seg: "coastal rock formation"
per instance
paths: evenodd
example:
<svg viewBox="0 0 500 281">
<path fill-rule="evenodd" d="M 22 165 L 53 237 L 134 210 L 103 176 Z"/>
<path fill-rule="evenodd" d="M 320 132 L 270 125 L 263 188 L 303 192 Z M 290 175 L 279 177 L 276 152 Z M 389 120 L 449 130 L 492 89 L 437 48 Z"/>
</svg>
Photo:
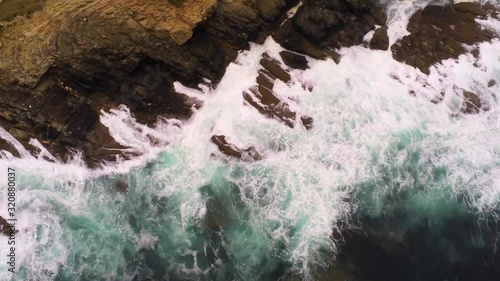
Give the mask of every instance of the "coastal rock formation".
<svg viewBox="0 0 500 281">
<path fill-rule="evenodd" d="M 262 157 L 258 151 L 252 146 L 251 146 L 246 149 L 242 149 L 233 144 L 229 143 L 226 139 L 226 136 L 222 135 L 212 135 L 211 141 L 216 144 L 220 151 L 226 155 L 237 158 L 247 161 L 257 161 L 262 159 Z"/>
<path fill-rule="evenodd" d="M 156 122 L 158 116 L 183 120 L 191 116 L 193 108 L 200 108 L 201 102 L 173 90 L 172 82 L 179 81 L 187 86 L 195 87 L 205 78 L 215 83 L 221 78 L 227 65 L 235 59 L 239 50 L 248 46 L 248 42 L 263 40 L 286 16 L 284 11 L 296 4 L 296 0 L 248 1 L 184 0 L 176 1 L 92 1 L 78 2 L 58 0 L 46 2 L 42 9 L 26 17 L 17 17 L 11 22 L 2 22 L 0 33 L 0 125 L 16 138 L 36 156 L 40 153 L 39 148 L 30 145 L 30 139 L 35 138 L 57 158 L 66 159 L 71 156 L 70 147 L 82 151 L 85 160 L 92 166 L 103 160 L 113 161 L 120 157 L 128 157 L 123 152 L 123 147 L 114 141 L 106 128 L 99 121 L 100 112 L 124 104 L 129 108 L 138 122 L 150 125 Z M 8 143 L 2 142 L 0 148 L 8 151 L 15 156 L 19 153 Z"/>
<path fill-rule="evenodd" d="M 285 64 L 291 68 L 297 69 L 304 70 L 308 68 L 308 63 L 307 59 L 303 56 L 289 51 L 282 51 L 281 53 L 280 51 L 280 56 Z"/>
<path fill-rule="evenodd" d="M 317 59 L 324 59 L 328 57 L 338 60 L 338 56 L 333 49 L 337 48 L 363 44 L 364 35 L 377 27 L 376 25 L 382 26 L 386 25 L 387 18 L 382 8 L 371 1 L 367 0 L 306 0 L 298 10 L 294 17 L 286 21 L 273 35 L 274 40 L 286 49 L 301 53 Z"/>
<path fill-rule="evenodd" d="M 6 236 L 9 236 L 10 225 L 7 221 L 7 220 L 0 216 L 0 233 L 1 233 Z"/>
<path fill-rule="evenodd" d="M 295 125 L 297 117 L 297 113 L 290 109 L 289 103 L 285 100 L 278 97 L 273 91 L 274 84 L 277 79 L 287 83 L 291 82 L 291 77 L 288 72 L 281 68 L 278 61 L 272 58 L 267 53 L 266 52 L 260 62 L 262 67 L 257 78 L 257 85 L 251 88 L 243 94 L 244 99 L 247 104 L 257 109 L 262 114 L 267 117 L 276 119 L 281 121 L 292 129 Z M 303 126 L 308 130 L 313 127 L 313 118 L 306 116 L 301 116 L 300 120 Z"/>
<path fill-rule="evenodd" d="M 92 166 L 107 161 L 130 157 L 130 152 L 112 138 L 108 129 L 99 122 L 100 113 L 123 104 L 129 108 L 137 122 L 152 126 L 160 117 L 184 120 L 191 118 L 193 110 L 201 107 L 203 102 L 174 91 L 173 84 L 176 80 L 189 87 L 197 87 L 205 78 L 215 84 L 222 77 L 228 64 L 236 58 L 238 51 L 247 47 L 250 40 L 261 44 L 268 35 L 288 50 L 280 53 L 281 58 L 289 68 L 305 70 L 308 66 L 306 55 L 315 58 L 340 60 L 334 49 L 362 44 L 367 32 L 375 31 L 370 44 L 370 48 L 386 50 L 389 44 L 386 26 L 386 16 L 382 8 L 368 0 L 304 0 L 294 15 L 287 15 L 286 10 L 298 4 L 297 0 L 251 0 L 217 1 L 213 0 L 129 1 L 122 0 L 73 2 L 66 0 L 56 0 L 38 3 L 26 11 L 15 11 L 20 15 L 31 13 L 29 17 L 15 17 L 0 12 L 0 19 L 9 21 L 0 22 L 0 126 L 13 136 L 35 156 L 41 155 L 49 161 L 71 158 L 73 148 L 81 151 L 86 162 Z M 494 6 L 460 3 L 447 7 L 429 6 L 418 12 L 411 18 L 408 29 L 411 33 L 391 47 L 395 58 L 427 72 L 430 66 L 446 58 L 455 57 L 466 51 L 462 44 L 472 45 L 477 42 L 490 40 L 495 34 L 482 28 L 474 19 L 496 14 Z M 272 92 L 275 79 L 289 82 L 290 74 L 271 59 L 265 58 L 255 87 L 244 93 L 245 101 L 266 116 L 277 119 L 292 128 L 298 120 L 309 130 L 313 125 L 313 117 L 301 116 L 291 110 L 288 102 Z M 11 143 L 0 139 L 0 148 L 17 157 L 21 154 Z M 472 102 L 464 108 L 464 112 L 473 112 L 477 106 L 473 96 L 464 94 L 465 99 Z M 48 156 L 41 146 L 53 155 Z"/>
<path fill-rule="evenodd" d="M 496 16 L 497 11 L 494 6 L 490 5 L 481 6 L 480 4 L 471 2 L 464 2 L 449 6 L 439 6 L 431 5 L 415 13 L 411 18 L 407 28 L 410 33 L 394 44 L 391 48 L 395 59 L 415 67 L 428 75 L 431 66 L 443 60 L 456 57 L 467 52 L 463 44 L 471 46 L 479 42 L 489 41 L 496 36 L 492 31 L 484 28 L 475 20 L 484 18 L 488 15 Z"/>
</svg>

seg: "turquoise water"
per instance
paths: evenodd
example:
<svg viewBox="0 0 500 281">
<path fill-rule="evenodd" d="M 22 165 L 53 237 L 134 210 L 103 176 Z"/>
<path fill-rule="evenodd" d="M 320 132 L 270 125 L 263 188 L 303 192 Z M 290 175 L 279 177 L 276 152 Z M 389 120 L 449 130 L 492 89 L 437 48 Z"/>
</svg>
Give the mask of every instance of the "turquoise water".
<svg viewBox="0 0 500 281">
<path fill-rule="evenodd" d="M 78 158 L 70 164 L 55 164 L 32 158 L 0 160 L 0 168 L 12 167 L 17 170 L 19 191 L 17 195 L 19 228 L 18 271 L 13 280 L 276 280 L 280 277 L 321 280 L 316 272 L 332 265 L 346 239 L 337 233 L 347 229 L 375 233 L 403 244 L 414 240 L 413 258 L 420 263 L 407 270 L 414 280 L 425 280 L 430 261 L 440 266 L 456 261 L 467 261 L 476 250 L 494 252 L 498 235 L 494 226 L 497 221 L 500 190 L 500 112 L 497 105 L 499 85 L 487 88 L 490 79 L 500 80 L 500 41 L 482 44 L 479 62 L 469 55 L 434 69 L 428 77 L 412 68 L 393 61 L 390 53 L 355 47 L 342 50 L 343 58 L 341 63 L 311 61 L 311 69 L 304 72 L 292 71 L 293 85 L 277 84 L 274 89 L 282 98 L 291 98 L 290 105 L 297 113 L 314 117 L 314 128 L 308 131 L 300 126 L 291 129 L 275 120 L 266 119 L 253 109 L 244 105 L 241 93 L 254 84 L 260 58 L 264 50 L 275 58 L 281 49 L 269 39 L 264 46 L 253 46 L 250 51 L 243 52 L 215 90 L 207 89 L 202 92 L 178 86 L 180 90 L 204 100 L 205 106 L 188 122 L 180 128 L 174 123 L 162 122 L 153 130 L 136 123 L 125 107 L 102 113 L 101 119 L 117 140 L 145 154 L 138 159 L 92 171 L 84 168 Z M 224 157 L 210 141 L 212 134 L 223 134 L 240 147 L 254 146 L 264 156 L 262 161 L 246 162 Z M 479 93 L 483 102 L 490 104 L 491 110 L 475 115 L 462 115 L 459 110 L 462 100 L 455 86 Z M 119 179 L 128 182 L 131 190 L 126 194 L 117 193 L 114 186 Z M 418 245 L 432 247 L 436 255 L 427 262 L 418 256 L 427 254 Z M 444 101 L 437 105 L 430 102 L 436 93 L 445 93 Z M 0 262 L 0 280 L 7 280 L 12 277 Z M 169 145 L 156 146 L 150 142 L 150 135 Z M 313 84 L 315 89 L 309 94 L 300 84 Z M 1 203 L 0 215 L 5 215 L 6 203 Z M 2 193 L 0 202 L 7 202 Z M 408 94 L 411 89 L 417 97 Z"/>
</svg>

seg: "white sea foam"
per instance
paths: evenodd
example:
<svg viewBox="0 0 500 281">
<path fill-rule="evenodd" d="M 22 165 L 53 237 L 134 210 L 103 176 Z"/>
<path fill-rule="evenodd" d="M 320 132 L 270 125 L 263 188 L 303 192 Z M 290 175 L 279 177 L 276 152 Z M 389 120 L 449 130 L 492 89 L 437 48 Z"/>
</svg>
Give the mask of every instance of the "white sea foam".
<svg viewBox="0 0 500 281">
<path fill-rule="evenodd" d="M 314 128 L 308 131 L 298 124 L 293 130 L 276 120 L 264 118 L 254 109 L 244 104 L 242 93 L 254 84 L 263 51 L 278 60 L 281 49 L 271 38 L 263 46 L 253 45 L 250 51 L 242 52 L 215 90 L 205 85 L 202 92 L 176 84 L 176 89 L 203 100 L 206 104 L 184 126 L 176 121 L 160 120 L 155 128 L 139 125 L 125 106 L 101 114 L 101 120 L 116 140 L 141 156 L 96 170 L 85 169 L 77 156 L 70 164 L 52 163 L 26 155 L 23 159 L 0 159 L 0 170 L 15 168 L 20 178 L 18 182 L 19 261 L 27 270 L 28 277 L 34 280 L 52 280 L 47 273 L 58 274 L 62 265 L 71 265 L 76 250 L 88 259 L 94 253 L 106 262 L 107 269 L 98 267 L 95 271 L 112 276 L 122 262 L 120 244 L 133 243 L 136 249 L 158 249 L 189 258 L 194 265 L 176 264 L 174 258 L 169 259 L 177 270 L 186 274 L 207 274 L 198 261 L 209 249 L 205 242 L 199 249 L 191 228 L 201 227 L 207 210 L 200 187 L 209 184 L 222 189 L 227 182 L 235 184 L 240 191 L 238 199 L 249 211 L 249 216 L 238 223 L 249 225 L 249 231 L 226 230 L 222 246 L 235 261 L 239 276 L 250 277 L 256 261 L 281 242 L 287 249 L 278 258 L 291 260 L 295 270 L 307 276 L 311 265 L 327 265 L 318 254 L 321 248 L 335 253 L 338 245 L 330 238 L 338 220 L 347 218 L 356 206 L 345 201 L 363 182 L 385 178 L 384 167 L 391 164 L 398 184 L 380 186 L 380 195 L 414 187 L 415 179 L 405 170 L 415 150 L 420 154 L 415 170 L 428 189 L 445 189 L 468 196 L 472 206 L 482 213 L 498 209 L 500 190 L 500 114 L 498 104 L 499 83 L 491 87 L 486 86 L 491 79 L 500 80 L 500 41 L 479 44 L 480 56 L 478 60 L 467 54 L 432 68 L 429 77 L 411 67 L 394 61 L 389 51 L 375 51 L 360 47 L 341 49 L 342 59 L 338 66 L 332 61 L 310 61 L 311 69 L 304 71 L 292 71 L 292 84 L 277 83 L 274 89 L 278 96 L 289 101 L 292 110 L 314 117 Z M 226 134 L 231 142 L 241 147 L 255 146 L 265 160 L 244 164 L 236 159 L 214 160 L 211 155 L 222 156 L 210 139 L 213 134 Z M 170 249 L 162 243 L 162 236 L 147 232 L 134 233 L 121 206 L 128 206 L 139 215 L 155 211 L 162 220 L 153 220 L 152 227 L 169 228 L 168 240 L 173 240 L 177 249 Z M 391 4 L 389 21 L 391 42 L 404 35 L 403 25 L 408 19 L 408 14 L 427 2 L 401 1 Z M 490 110 L 476 115 L 463 115 L 459 112 L 463 99 L 458 88 L 477 93 Z M 106 194 L 112 185 L 112 178 L 128 173 L 138 178 L 130 194 L 122 196 Z M 65 229 L 69 217 L 81 217 L 100 233 L 106 233 L 107 237 L 81 237 L 81 232 Z M 168 215 L 159 215 L 159 205 L 138 206 L 141 196 L 168 198 L 172 209 Z M 432 182 L 432 168 L 447 166 L 446 184 Z M 22 155 L 28 152 L 1 130 L 0 136 L 10 141 Z M 7 216 L 6 194 L 0 195 L 0 216 Z M 116 249 L 102 244 L 113 237 L 118 237 Z M 0 264 L 0 280 L 8 279 L 5 264 Z M 312 94 L 301 87 L 303 82 L 315 84 Z M 498 21 L 491 19 L 480 23 L 497 29 Z M 444 101 L 435 105 L 429 101 L 440 97 L 444 92 Z M 144 167 L 149 161 L 156 163 L 151 173 Z M 6 174 L 1 173 L 0 182 L 7 182 Z M 0 246 L 0 256 L 6 256 L 6 250 Z M 222 266 L 218 258 L 213 267 Z M 0 236 L 0 243 L 6 243 L 5 238 Z M 74 268 L 77 273 L 85 268 Z M 52 156 L 41 149 L 46 157 Z"/>
</svg>

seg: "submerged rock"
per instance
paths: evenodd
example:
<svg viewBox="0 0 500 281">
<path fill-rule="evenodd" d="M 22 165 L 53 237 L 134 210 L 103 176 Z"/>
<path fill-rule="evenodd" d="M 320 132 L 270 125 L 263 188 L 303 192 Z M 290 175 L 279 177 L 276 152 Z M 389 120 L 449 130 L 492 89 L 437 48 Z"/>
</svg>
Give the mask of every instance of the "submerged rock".
<svg viewBox="0 0 500 281">
<path fill-rule="evenodd" d="M 119 180 L 115 182 L 115 190 L 121 193 L 128 193 L 129 189 L 129 184 L 123 180 Z"/>
</svg>

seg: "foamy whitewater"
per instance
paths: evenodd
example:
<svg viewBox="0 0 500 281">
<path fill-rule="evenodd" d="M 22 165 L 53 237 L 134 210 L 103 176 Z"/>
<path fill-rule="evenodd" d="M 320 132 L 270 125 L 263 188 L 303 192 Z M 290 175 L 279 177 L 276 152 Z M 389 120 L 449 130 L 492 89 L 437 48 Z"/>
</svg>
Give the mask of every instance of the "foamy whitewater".
<svg viewBox="0 0 500 281">
<path fill-rule="evenodd" d="M 314 128 L 308 131 L 299 125 L 292 129 L 275 120 L 263 117 L 254 108 L 244 105 L 242 92 L 255 84 L 261 57 L 264 52 L 279 60 L 280 47 L 270 37 L 264 45 L 252 45 L 251 50 L 242 52 L 215 89 L 204 85 L 203 91 L 193 90 L 176 83 L 177 90 L 203 100 L 205 104 L 188 123 L 160 120 L 155 130 L 136 123 L 126 106 L 102 113 L 101 120 L 116 140 L 144 155 L 94 171 L 85 168 L 78 155 L 68 164 L 52 163 L 33 157 L 4 130 L 0 129 L 0 137 L 14 143 L 24 157 L 20 160 L 5 152 L 0 162 L 0 172 L 14 167 L 18 178 L 17 207 L 17 274 L 13 277 L 5 263 L 0 263 L 0 280 L 129 280 L 160 279 L 167 275 L 173 280 L 276 280 L 283 269 L 304 279 L 313 278 L 315 268 L 328 267 L 338 251 L 338 241 L 332 235 L 340 220 L 348 226 L 354 214 L 374 218 L 393 215 L 402 196 L 409 215 L 399 228 L 409 227 L 430 216 L 436 226 L 442 217 L 460 213 L 457 209 L 474 214 L 478 222 L 497 219 L 500 200 L 500 110 L 498 104 L 500 85 L 486 87 L 491 78 L 500 81 L 500 40 L 479 44 L 479 60 L 468 54 L 433 68 L 428 76 L 413 68 L 393 60 L 390 51 L 376 51 L 361 47 L 341 49 L 342 62 L 310 60 L 311 69 L 304 71 L 292 70 L 293 85 L 276 84 L 274 90 L 282 97 L 293 99 L 290 105 L 295 112 L 314 117 Z M 427 2 L 401 1 L 387 1 L 391 43 L 404 35 L 409 16 Z M 263 156 L 263 161 L 245 162 L 223 156 L 209 139 L 215 134 L 227 135 L 229 141 L 240 147 L 254 146 Z M 476 93 L 491 109 L 476 115 L 465 115 L 459 112 L 463 100 L 456 87 Z M 118 194 L 113 185 L 120 178 L 130 183 L 129 194 Z M 0 192 L 0 216 L 7 217 L 7 192 Z M 3 235 L 0 239 L 0 261 L 7 255 L 7 240 Z M 493 18 L 481 23 L 500 32 L 500 22 Z M 430 102 L 440 92 L 445 93 L 443 102 L 436 104 Z M 206 225 L 220 224 L 220 231 L 212 231 Z M 312 93 L 304 90 L 301 84 L 314 85 Z M 0 182 L 7 184 L 7 172 L 1 172 Z M 472 237 L 471 241 L 481 247 L 481 237 Z M 53 157 L 46 150 L 42 156 Z M 153 146 L 150 135 L 157 140 Z"/>
</svg>

